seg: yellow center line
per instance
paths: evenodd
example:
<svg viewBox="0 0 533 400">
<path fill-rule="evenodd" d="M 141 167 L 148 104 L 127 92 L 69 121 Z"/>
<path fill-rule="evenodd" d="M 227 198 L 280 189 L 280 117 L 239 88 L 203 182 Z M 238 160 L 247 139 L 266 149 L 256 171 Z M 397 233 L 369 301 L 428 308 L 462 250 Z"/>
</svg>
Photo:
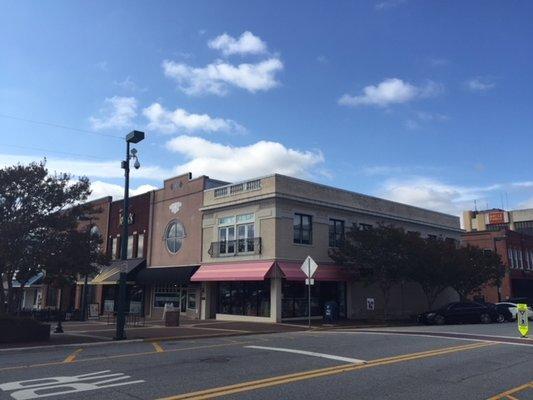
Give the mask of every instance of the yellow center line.
<svg viewBox="0 0 533 400">
<path fill-rule="evenodd" d="M 107 360 L 121 358 L 152 355 L 163 354 L 156 351 L 145 351 L 147 352 L 142 352 L 122 354 L 117 355 L 83 358 L 76 361 L 77 363 L 84 362 Z M 174 349 L 168 349 L 163 353 L 169 353 L 192 350 L 204 349 L 240 345 L 258 343 L 254 341 L 245 341 L 247 342 L 235 343 L 224 343 L 209 345 L 192 346 Z M 62 364 L 64 364 L 64 361 L 41 363 L 38 364 L 22 365 L 0 368 L 0 371 L 24 369 L 31 368 L 52 366 Z"/>
<path fill-rule="evenodd" d="M 462 351 L 475 349 L 493 345 L 497 343 L 486 343 L 480 343 L 450 347 L 428 351 L 372 360 L 366 364 L 360 365 L 349 364 L 284 375 L 252 381 L 244 382 L 232 385 L 214 388 L 157 399 L 160 400 L 200 400 L 229 395 L 242 392 L 300 381 L 315 378 L 348 372 L 363 369 L 418 359 L 432 357 Z"/>
<path fill-rule="evenodd" d="M 71 363 L 75 361 L 77 356 L 83 349 L 81 348 L 79 349 L 78 349 L 65 358 L 66 359 L 62 362 L 65 363 Z"/>
<path fill-rule="evenodd" d="M 152 342 L 152 344 L 154 347 L 156 352 L 159 353 L 166 351 L 162 348 L 162 347 L 159 342 Z"/>
<path fill-rule="evenodd" d="M 529 388 L 533 388 L 533 381 L 530 382 L 508 390 L 499 394 L 489 398 L 488 400 L 493 400 L 508 399 L 512 400 L 516 399 L 515 397 L 511 396 L 511 395 L 522 391 Z"/>
</svg>

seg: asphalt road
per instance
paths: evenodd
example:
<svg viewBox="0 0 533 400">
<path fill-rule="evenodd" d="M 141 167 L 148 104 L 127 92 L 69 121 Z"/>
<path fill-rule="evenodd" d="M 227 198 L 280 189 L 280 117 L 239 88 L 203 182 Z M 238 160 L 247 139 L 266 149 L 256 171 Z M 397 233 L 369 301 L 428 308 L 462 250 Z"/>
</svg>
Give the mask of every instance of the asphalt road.
<svg viewBox="0 0 533 400">
<path fill-rule="evenodd" d="M 219 398 L 230 399 L 417 399 L 485 399 L 490 397 L 509 399 L 533 399 L 533 360 L 533 339 L 510 343 L 517 336 L 515 324 L 390 328 L 363 332 L 349 329 L 325 331 L 296 332 L 190 340 L 155 342 L 117 343 L 68 347 L 0 351 L 0 399 L 187 399 Z M 446 335 L 451 333 L 465 337 L 442 337 L 429 335 Z M 514 389 L 507 398 L 499 394 Z"/>
</svg>

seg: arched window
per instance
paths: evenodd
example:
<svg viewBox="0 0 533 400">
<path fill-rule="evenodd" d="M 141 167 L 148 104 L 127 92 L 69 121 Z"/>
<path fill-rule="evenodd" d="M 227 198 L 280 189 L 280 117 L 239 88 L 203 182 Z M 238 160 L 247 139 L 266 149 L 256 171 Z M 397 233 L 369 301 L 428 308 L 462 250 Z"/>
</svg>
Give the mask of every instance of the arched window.
<svg viewBox="0 0 533 400">
<path fill-rule="evenodd" d="M 169 223 L 166 229 L 165 238 L 167 250 L 171 253 L 175 254 L 180 250 L 182 246 L 182 242 L 185 236 L 185 231 L 183 226 L 180 221 L 174 220 Z"/>
</svg>

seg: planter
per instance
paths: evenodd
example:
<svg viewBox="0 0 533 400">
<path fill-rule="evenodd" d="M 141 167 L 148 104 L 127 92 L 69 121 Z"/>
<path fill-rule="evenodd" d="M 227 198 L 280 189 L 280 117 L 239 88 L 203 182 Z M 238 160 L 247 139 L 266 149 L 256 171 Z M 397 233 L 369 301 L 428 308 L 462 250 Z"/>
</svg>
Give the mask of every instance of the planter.
<svg viewBox="0 0 533 400">
<path fill-rule="evenodd" d="M 50 324 L 44 324 L 29 318 L 0 317 L 0 343 L 30 342 L 37 341 L 45 341 L 50 339 Z"/>
</svg>

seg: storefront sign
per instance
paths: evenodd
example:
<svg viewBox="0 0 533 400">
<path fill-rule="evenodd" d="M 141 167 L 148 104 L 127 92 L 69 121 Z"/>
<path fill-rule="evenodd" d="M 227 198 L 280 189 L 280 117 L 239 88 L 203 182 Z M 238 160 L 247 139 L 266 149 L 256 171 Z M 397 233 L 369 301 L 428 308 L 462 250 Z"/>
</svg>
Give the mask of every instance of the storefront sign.
<svg viewBox="0 0 533 400">
<path fill-rule="evenodd" d="M 97 318 L 99 315 L 99 305 L 98 303 L 94 303 L 89 305 L 89 317 L 92 318 Z"/>
<path fill-rule="evenodd" d="M 164 307 L 166 303 L 170 303 L 174 305 L 175 307 L 179 307 L 179 297 L 177 293 L 176 294 L 172 293 L 155 293 L 154 298 L 154 306 L 157 307 Z"/>
<path fill-rule="evenodd" d="M 505 223 L 505 221 L 504 212 L 492 212 L 490 213 L 489 214 L 489 224 L 501 224 Z"/>
</svg>

